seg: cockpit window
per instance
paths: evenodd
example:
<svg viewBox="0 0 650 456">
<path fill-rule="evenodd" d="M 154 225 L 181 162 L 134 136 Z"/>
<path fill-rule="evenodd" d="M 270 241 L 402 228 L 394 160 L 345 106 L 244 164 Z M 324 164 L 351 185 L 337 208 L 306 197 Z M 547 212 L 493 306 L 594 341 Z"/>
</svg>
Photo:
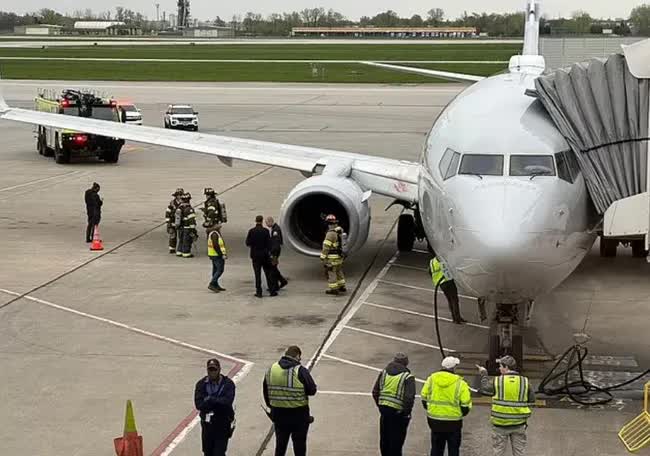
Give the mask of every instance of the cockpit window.
<svg viewBox="0 0 650 456">
<path fill-rule="evenodd" d="M 502 176 L 504 159 L 503 155 L 464 154 L 462 158 L 459 174 L 466 174 L 483 176 L 485 175 Z"/>
<path fill-rule="evenodd" d="M 512 155 L 510 158 L 510 176 L 555 176 L 555 169 L 552 155 Z"/>
<path fill-rule="evenodd" d="M 457 174 L 458 165 L 460 158 L 460 154 L 456 152 L 451 149 L 447 149 L 443 155 L 439 164 L 439 170 L 441 175 L 444 180 L 451 178 Z"/>
</svg>

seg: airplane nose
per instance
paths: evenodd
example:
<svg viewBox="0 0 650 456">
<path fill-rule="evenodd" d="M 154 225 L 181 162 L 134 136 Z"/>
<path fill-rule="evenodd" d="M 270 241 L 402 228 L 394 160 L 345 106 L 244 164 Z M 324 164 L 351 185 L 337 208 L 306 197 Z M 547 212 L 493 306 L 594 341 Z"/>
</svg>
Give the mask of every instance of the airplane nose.
<svg viewBox="0 0 650 456">
<path fill-rule="evenodd" d="M 500 182 L 481 185 L 471 193 L 471 197 L 463 198 L 461 214 L 457 221 L 456 237 L 459 249 L 466 253 L 458 268 L 458 272 L 467 284 L 473 284 L 472 288 L 477 291 L 482 290 L 488 294 L 499 293 L 504 300 L 510 294 L 517 294 L 523 282 L 534 280 L 535 263 L 544 255 L 540 237 L 543 232 L 544 219 L 541 214 L 539 190 L 526 184 Z"/>
</svg>

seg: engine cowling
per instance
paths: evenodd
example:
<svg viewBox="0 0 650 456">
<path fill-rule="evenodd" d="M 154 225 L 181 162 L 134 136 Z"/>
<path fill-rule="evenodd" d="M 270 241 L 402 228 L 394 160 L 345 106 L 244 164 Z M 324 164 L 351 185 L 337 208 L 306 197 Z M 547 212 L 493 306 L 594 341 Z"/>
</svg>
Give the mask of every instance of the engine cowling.
<svg viewBox="0 0 650 456">
<path fill-rule="evenodd" d="M 368 197 L 355 181 L 342 177 L 321 175 L 311 177 L 297 185 L 289 194 L 283 204 L 281 210 L 280 223 L 284 232 L 284 241 L 300 253 L 311 256 L 319 256 L 327 229 L 324 219 L 327 214 L 334 214 L 338 218 L 340 226 L 347 232 L 347 249 L 348 253 L 355 251 L 364 245 L 368 237 L 370 222 L 370 210 L 367 199 Z"/>
</svg>

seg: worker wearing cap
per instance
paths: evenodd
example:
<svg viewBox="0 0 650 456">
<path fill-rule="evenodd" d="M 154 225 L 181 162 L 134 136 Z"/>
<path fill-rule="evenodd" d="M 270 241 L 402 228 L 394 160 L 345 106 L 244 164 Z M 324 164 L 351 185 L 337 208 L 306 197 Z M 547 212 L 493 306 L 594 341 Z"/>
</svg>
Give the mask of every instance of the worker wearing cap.
<svg viewBox="0 0 650 456">
<path fill-rule="evenodd" d="M 177 256 L 181 256 L 184 258 L 189 258 L 193 257 L 192 250 L 192 244 L 198 237 L 196 229 L 196 214 L 190 202 L 192 196 L 188 193 L 184 193 L 181 197 L 181 203 L 176 212 L 176 216 L 175 221 L 181 225 L 175 225 L 180 228 L 180 236 L 179 247 L 176 253 Z"/>
<path fill-rule="evenodd" d="M 452 317 L 454 323 L 459 324 L 466 322 L 462 317 L 460 313 L 458 290 L 454 280 L 449 275 L 445 270 L 445 267 L 436 256 L 430 261 L 429 268 L 429 272 L 431 275 L 434 287 L 438 286 L 444 293 L 448 303 Z"/>
<path fill-rule="evenodd" d="M 171 195 L 174 197 L 169 203 L 165 213 L 165 219 L 167 232 L 169 236 L 169 254 L 175 254 L 176 252 L 178 240 L 178 231 L 174 223 L 175 214 L 181 203 L 181 196 L 185 193 L 183 188 L 177 188 L 175 192 Z"/>
<path fill-rule="evenodd" d="M 194 397 L 195 408 L 199 411 L 202 433 L 202 449 L 204 456 L 225 456 L 229 440 L 233 433 L 235 420 L 233 404 L 235 397 L 235 383 L 221 372 L 220 362 L 216 359 L 210 359 L 207 363 L 207 376 L 203 377 L 196 383 Z"/>
<path fill-rule="evenodd" d="M 343 229 L 338 225 L 338 221 L 335 215 L 331 214 L 324 219 L 328 225 L 328 229 L 322 247 L 320 258 L 323 263 L 328 282 L 327 294 L 336 295 L 347 291 L 345 277 L 343 271 Z"/>
<path fill-rule="evenodd" d="M 492 446 L 494 456 L 506 455 L 506 446 L 510 443 L 513 456 L 523 456 L 525 451 L 527 439 L 526 433 L 527 421 L 531 414 L 531 407 L 535 402 L 535 395 L 527 377 L 520 375 L 517 371 L 517 363 L 514 357 L 507 355 L 496 360 L 499 366 L 500 375 L 491 380 L 485 368 L 478 366 L 481 382 L 480 393 L 492 396 L 491 422 L 492 426 Z"/>
<path fill-rule="evenodd" d="M 442 369 L 432 374 L 425 383 L 421 392 L 422 404 L 427 412 L 428 422 L 431 432 L 431 456 L 443 456 L 447 445 L 449 456 L 458 456 L 461 443 L 463 417 L 467 415 L 473 406 L 469 387 L 462 377 L 455 373 L 456 368 L 460 363 L 460 359 L 449 356 L 442 360 Z"/>
<path fill-rule="evenodd" d="M 401 456 L 414 403 L 415 395 L 415 379 L 408 368 L 409 361 L 407 355 L 403 353 L 397 353 L 394 358 L 379 375 L 373 387 L 372 394 L 374 400 L 380 411 L 380 450 L 382 456 Z"/>
<path fill-rule="evenodd" d="M 290 438 L 293 444 L 293 452 L 295 456 L 305 456 L 307 452 L 307 437 L 310 424 L 313 420 L 310 414 L 308 397 L 316 395 L 317 387 L 309 371 L 301 365 L 301 349 L 297 346 L 291 346 L 286 349 L 285 355 L 268 369 L 263 382 L 263 395 L 266 405 L 271 409 L 270 416 L 274 424 L 276 440 L 275 456 L 285 456 Z"/>
</svg>

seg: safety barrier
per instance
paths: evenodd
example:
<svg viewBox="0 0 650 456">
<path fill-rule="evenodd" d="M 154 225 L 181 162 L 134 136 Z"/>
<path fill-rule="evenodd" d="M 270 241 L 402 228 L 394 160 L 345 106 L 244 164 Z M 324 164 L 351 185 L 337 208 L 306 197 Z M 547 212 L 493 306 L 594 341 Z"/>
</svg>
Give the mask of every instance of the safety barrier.
<svg viewBox="0 0 650 456">
<path fill-rule="evenodd" d="M 650 386 L 650 382 L 647 382 L 644 388 L 644 409 L 642 413 L 627 424 L 619 431 L 619 437 L 629 452 L 635 452 L 650 444 L 650 411 L 649 406 Z"/>
</svg>

